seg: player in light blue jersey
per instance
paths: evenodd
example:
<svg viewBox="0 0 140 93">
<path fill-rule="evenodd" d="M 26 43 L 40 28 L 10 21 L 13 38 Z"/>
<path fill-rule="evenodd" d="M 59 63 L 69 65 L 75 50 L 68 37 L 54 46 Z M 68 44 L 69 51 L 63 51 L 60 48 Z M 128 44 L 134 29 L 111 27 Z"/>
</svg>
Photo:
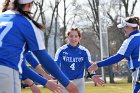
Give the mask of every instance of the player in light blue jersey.
<svg viewBox="0 0 140 93">
<path fill-rule="evenodd" d="M 84 88 L 85 88 L 84 79 L 84 71 L 85 67 L 87 70 L 89 66 L 91 66 L 92 62 L 91 64 L 91 57 L 89 52 L 88 49 L 87 49 L 79 44 L 80 43 L 81 35 L 80 31 L 77 28 L 75 29 L 72 28 L 69 32 L 68 30 L 67 37 L 67 43 L 69 43 L 64 45 L 58 49 L 55 55 L 55 59 L 56 63 L 60 66 L 61 69 L 64 73 L 70 80 L 75 81 L 73 82 L 77 85 L 79 92 L 80 93 L 85 93 Z M 95 76 L 97 75 L 91 77 L 94 82 L 99 84 L 101 85 L 105 82 L 98 77 L 99 76 Z M 66 90 L 62 92 L 64 93 L 69 93 L 66 91 Z"/>
<path fill-rule="evenodd" d="M 44 68 L 46 68 L 47 71 L 61 82 L 67 89 L 70 93 L 78 93 L 78 91 L 75 85 L 71 82 L 69 80 L 62 72 L 58 67 L 51 57 L 50 57 L 45 49 L 45 48 L 41 33 L 42 26 L 33 20 L 30 14 L 30 12 L 33 2 L 33 0 L 9 0 L 11 1 L 7 3 L 10 4 L 9 10 L 0 14 L 0 61 L 0 93 L 20 93 L 21 90 L 20 87 L 19 72 L 22 73 L 22 69 L 21 67 L 23 56 L 29 50 L 33 52 L 35 56 L 36 56 Z M 45 79 L 46 81 L 44 82 L 46 87 L 51 90 L 51 91 L 60 93 L 62 90 L 61 86 L 58 85 L 52 82 Z"/>
<path fill-rule="evenodd" d="M 138 89 L 139 88 L 135 88 L 134 90 L 135 84 L 137 87 L 136 81 L 140 81 L 140 80 L 136 78 L 139 76 L 138 73 L 140 65 L 140 33 L 138 29 L 139 29 L 139 25 L 140 25 L 139 21 L 140 21 L 138 17 L 129 17 L 125 19 L 125 21 L 118 25 L 118 28 L 123 28 L 124 32 L 124 33 L 127 38 L 123 43 L 119 50 L 116 54 L 116 55 L 110 57 L 105 60 L 104 60 L 100 62 L 98 62 L 90 67 L 89 70 L 90 71 L 94 70 L 94 71 L 98 69 L 98 67 L 107 66 L 118 62 L 125 58 L 128 60 L 128 67 L 132 72 L 132 79 L 133 77 L 132 84 L 133 92 L 131 93 L 137 93 Z"/>
</svg>

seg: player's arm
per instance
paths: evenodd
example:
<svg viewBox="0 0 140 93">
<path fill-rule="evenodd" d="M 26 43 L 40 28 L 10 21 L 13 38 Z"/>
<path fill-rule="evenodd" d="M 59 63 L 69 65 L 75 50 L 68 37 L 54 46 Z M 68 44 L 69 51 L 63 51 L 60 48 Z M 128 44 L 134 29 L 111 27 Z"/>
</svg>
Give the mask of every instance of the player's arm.
<svg viewBox="0 0 140 93">
<path fill-rule="evenodd" d="M 53 78 L 53 77 L 45 72 L 40 63 L 39 65 L 35 67 L 35 70 L 44 77 L 48 79 L 48 80 L 52 80 Z"/>
<path fill-rule="evenodd" d="M 32 80 L 37 82 L 44 86 L 53 92 L 61 93 L 63 88 L 59 85 L 52 81 L 48 80 L 45 78 L 41 76 L 35 72 L 30 68 L 27 67 L 26 64 L 22 64 L 23 71 L 22 75 L 27 77 Z"/>
<path fill-rule="evenodd" d="M 33 51 L 34 55 L 36 56 L 43 67 L 52 75 L 57 79 L 58 79 L 61 84 L 66 87 L 70 82 L 69 80 L 59 68 L 58 66 L 54 61 L 48 54 L 46 50 L 39 50 L 37 51 Z"/>
<path fill-rule="evenodd" d="M 125 56 L 120 54 L 116 54 L 116 55 L 110 57 L 102 61 L 95 63 L 92 64 L 88 69 L 89 72 L 94 71 L 95 71 L 99 68 L 98 67 L 106 66 L 110 66 L 108 65 L 114 64 L 120 61 L 125 58 Z"/>
<path fill-rule="evenodd" d="M 117 54 L 104 60 L 96 63 L 98 67 L 107 66 L 114 64 L 120 61 L 125 58 L 125 56 L 120 54 Z"/>
<path fill-rule="evenodd" d="M 32 92 L 33 93 L 41 93 L 40 89 L 37 87 L 31 79 L 25 79 L 24 82 L 26 84 L 29 86 Z"/>
<path fill-rule="evenodd" d="M 33 70 L 27 66 L 25 62 L 24 63 L 23 61 L 22 66 L 23 71 L 22 76 L 24 76 L 23 78 L 24 81 L 26 78 L 24 78 L 25 76 L 26 77 L 41 84 L 41 85 L 45 86 L 47 82 L 47 79 L 44 78 L 37 73 Z"/>
<path fill-rule="evenodd" d="M 52 76 L 51 76 L 45 72 L 45 71 L 39 63 L 34 57 L 31 52 L 27 52 L 29 53 L 26 53 L 25 57 L 29 64 L 40 74 L 44 77 L 48 79 L 48 80 L 52 79 Z"/>
<path fill-rule="evenodd" d="M 24 56 L 24 57 L 29 64 L 34 68 L 37 68 L 35 67 L 39 65 L 39 63 L 33 56 L 31 52 L 27 52 Z"/>
</svg>

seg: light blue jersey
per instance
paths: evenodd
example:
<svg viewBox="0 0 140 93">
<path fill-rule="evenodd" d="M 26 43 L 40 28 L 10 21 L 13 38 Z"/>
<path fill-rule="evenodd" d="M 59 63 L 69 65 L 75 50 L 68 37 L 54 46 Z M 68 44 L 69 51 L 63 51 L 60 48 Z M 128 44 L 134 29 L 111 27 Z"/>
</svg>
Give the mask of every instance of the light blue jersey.
<svg viewBox="0 0 140 93">
<path fill-rule="evenodd" d="M 24 52 L 30 50 L 30 51 L 41 50 L 45 49 L 44 43 L 42 38 L 41 31 L 29 20 L 20 14 L 16 11 L 8 10 L 0 15 L 0 65 L 8 66 L 9 67 L 17 70 L 21 72 L 22 72 L 21 66 L 23 55 Z"/>
<path fill-rule="evenodd" d="M 57 50 L 55 57 L 55 61 L 57 62 L 61 69 L 67 77 L 71 80 L 77 79 L 79 78 L 83 78 L 84 74 L 84 70 L 85 66 L 87 68 L 91 65 L 90 61 L 91 63 L 91 57 L 89 52 L 88 49 L 87 49 L 84 47 L 80 45 L 78 45 L 75 47 L 72 46 L 68 44 L 67 44 L 65 45 L 64 45 Z"/>
</svg>

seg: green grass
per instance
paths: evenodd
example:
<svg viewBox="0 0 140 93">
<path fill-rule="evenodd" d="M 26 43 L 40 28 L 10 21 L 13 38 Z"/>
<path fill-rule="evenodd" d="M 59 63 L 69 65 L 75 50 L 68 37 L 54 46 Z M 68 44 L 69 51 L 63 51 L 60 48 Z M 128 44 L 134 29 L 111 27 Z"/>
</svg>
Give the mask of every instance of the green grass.
<svg viewBox="0 0 140 93">
<path fill-rule="evenodd" d="M 127 83 L 123 81 L 119 81 L 115 84 L 106 84 L 103 86 L 95 86 L 93 85 L 95 84 L 91 83 L 86 84 L 86 86 L 85 93 L 131 93 L 131 84 L 129 83 Z M 41 93 L 53 93 L 51 92 L 45 88 L 39 88 L 41 89 Z M 22 93 L 32 93 L 30 89 L 28 88 L 24 89 L 22 89 Z"/>
</svg>

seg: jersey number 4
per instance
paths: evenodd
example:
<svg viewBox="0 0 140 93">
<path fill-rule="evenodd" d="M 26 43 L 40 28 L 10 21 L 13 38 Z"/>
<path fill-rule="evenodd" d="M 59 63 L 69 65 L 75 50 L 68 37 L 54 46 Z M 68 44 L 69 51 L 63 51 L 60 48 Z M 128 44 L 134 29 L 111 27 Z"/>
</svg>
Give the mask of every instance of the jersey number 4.
<svg viewBox="0 0 140 93">
<path fill-rule="evenodd" d="M 72 63 L 70 67 L 72 70 L 75 70 L 75 63 Z"/>
<path fill-rule="evenodd" d="M 10 30 L 12 28 L 13 24 L 12 22 L 4 22 L 0 23 L 0 48 L 2 45 L 2 41 L 5 36 Z"/>
</svg>

